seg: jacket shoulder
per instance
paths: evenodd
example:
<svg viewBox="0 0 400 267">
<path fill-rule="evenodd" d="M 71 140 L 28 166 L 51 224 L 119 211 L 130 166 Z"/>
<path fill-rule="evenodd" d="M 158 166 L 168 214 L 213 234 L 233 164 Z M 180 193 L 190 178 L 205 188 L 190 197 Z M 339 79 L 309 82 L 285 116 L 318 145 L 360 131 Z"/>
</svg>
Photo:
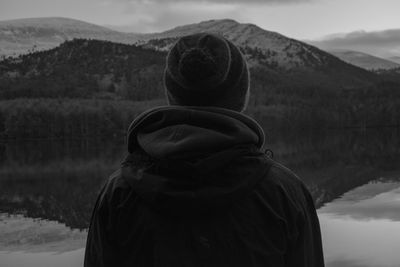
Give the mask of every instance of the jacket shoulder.
<svg viewBox="0 0 400 267">
<path fill-rule="evenodd" d="M 119 204 L 117 203 L 122 203 L 127 197 L 131 197 L 134 192 L 130 183 L 126 178 L 127 172 L 133 172 L 137 171 L 142 168 L 147 166 L 151 163 L 148 157 L 145 156 L 141 153 L 129 153 L 126 157 L 122 162 L 120 167 L 113 173 L 107 179 L 102 191 L 101 195 L 107 198 L 109 204 L 114 206 Z"/>
<path fill-rule="evenodd" d="M 315 212 L 315 208 L 311 194 L 302 180 L 293 171 L 281 164 L 269 158 L 267 164 L 270 164 L 269 170 L 260 184 L 258 191 L 264 196 L 272 199 L 276 206 L 280 206 L 284 210 L 291 210 L 301 217 L 307 216 L 308 212 Z"/>
<path fill-rule="evenodd" d="M 133 192 L 129 184 L 123 177 L 122 173 L 123 171 L 121 167 L 109 176 L 104 185 L 99 195 L 98 199 L 100 206 L 106 206 L 111 209 L 112 207 L 116 208 L 128 198 L 132 197 Z"/>
<path fill-rule="evenodd" d="M 271 182 L 275 183 L 280 186 L 287 188 L 298 189 L 304 190 L 306 187 L 304 183 L 298 175 L 296 174 L 290 169 L 282 164 L 272 160 L 269 160 L 271 165 L 268 175 L 267 179 Z"/>
</svg>

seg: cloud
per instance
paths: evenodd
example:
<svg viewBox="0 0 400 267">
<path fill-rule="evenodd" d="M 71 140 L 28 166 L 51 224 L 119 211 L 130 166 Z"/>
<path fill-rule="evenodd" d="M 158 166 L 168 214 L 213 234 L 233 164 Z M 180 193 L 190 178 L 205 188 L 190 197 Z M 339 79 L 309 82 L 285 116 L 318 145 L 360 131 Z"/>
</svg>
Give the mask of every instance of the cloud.
<svg viewBox="0 0 400 267">
<path fill-rule="evenodd" d="M 118 23 L 107 23 L 107 26 L 114 29 L 130 32 L 144 32 L 144 33 L 165 31 L 178 26 L 193 23 L 214 19 L 223 19 L 230 18 L 245 23 L 256 23 L 256 19 L 254 19 L 254 11 L 270 6 L 279 7 L 286 5 L 294 6 L 298 3 L 313 2 L 318 0 L 223 0 L 96 0 L 103 6 L 111 5 L 114 7 L 118 6 L 120 13 L 118 19 Z"/>
<path fill-rule="evenodd" d="M 400 43 L 400 29 L 394 29 L 390 30 L 380 31 L 374 32 L 358 31 L 349 33 L 342 36 L 339 36 L 335 38 L 326 38 L 325 42 L 328 42 L 335 45 L 351 45 L 355 44 L 360 45 L 364 44 L 367 45 L 394 45 Z"/>
<path fill-rule="evenodd" d="M 121 10 L 120 22 L 118 25 L 108 26 L 115 29 L 123 29 L 124 31 L 137 32 L 158 32 L 170 29 L 180 25 L 192 23 L 197 23 L 204 20 L 224 18 L 241 18 L 240 14 L 241 6 L 237 4 L 226 4 L 222 3 L 204 4 L 184 1 L 174 4 L 167 2 L 157 3 L 154 1 L 132 1 L 130 2 L 121 3 Z"/>
<path fill-rule="evenodd" d="M 392 30 L 377 31 L 371 32 L 361 31 L 357 31 L 344 34 L 336 34 L 327 36 L 321 40 L 315 41 L 307 41 L 316 46 L 326 50 L 336 50 L 340 49 L 361 51 L 367 53 L 378 56 L 383 57 L 400 56 L 400 29 L 390 29 Z"/>
<path fill-rule="evenodd" d="M 116 1 L 123 2 L 131 3 L 148 4 L 152 4 L 156 3 L 160 4 L 171 3 L 175 4 L 176 3 L 199 3 L 197 4 L 206 3 L 227 4 L 254 4 L 252 3 L 259 4 L 291 4 L 295 3 L 310 2 L 315 0 L 118 0 Z"/>
</svg>

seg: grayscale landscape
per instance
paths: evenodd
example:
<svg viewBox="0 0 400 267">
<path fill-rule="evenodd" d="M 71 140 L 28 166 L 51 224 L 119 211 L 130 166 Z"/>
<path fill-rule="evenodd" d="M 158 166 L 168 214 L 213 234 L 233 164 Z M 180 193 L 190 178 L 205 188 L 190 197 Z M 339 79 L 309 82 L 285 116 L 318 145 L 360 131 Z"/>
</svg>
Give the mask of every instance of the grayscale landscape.
<svg viewBox="0 0 400 267">
<path fill-rule="evenodd" d="M 298 174 L 311 192 L 320 219 L 326 267 L 400 267 L 400 104 L 400 22 L 379 30 L 373 28 L 362 31 L 344 29 L 343 33 L 327 32 L 318 38 L 291 36 L 289 28 L 266 27 L 255 23 L 259 9 L 285 9 L 291 15 L 297 4 L 298 10 L 315 5 L 314 1 L 290 1 L 282 6 L 274 1 L 253 1 L 245 4 L 255 17 L 251 20 L 227 11 L 241 6 L 243 1 L 205 1 L 211 6 L 215 5 L 214 18 L 205 15 L 210 10 L 199 3 L 199 12 L 192 20 L 169 7 L 174 6 L 193 11 L 194 1 L 162 2 L 156 16 L 113 27 L 111 21 L 92 23 L 77 15 L 78 19 L 67 17 L 70 13 L 55 12 L 53 16 L 33 16 L 41 12 L 15 14 L 15 19 L 0 12 L 0 266 L 82 266 L 87 232 L 94 203 L 101 187 L 111 173 L 116 170 L 127 152 L 125 141 L 126 130 L 135 117 L 149 108 L 166 104 L 162 77 L 167 53 L 179 37 L 199 32 L 220 33 L 238 46 L 248 62 L 251 75 L 251 97 L 246 114 L 258 120 L 267 135 L 265 149 L 273 150 L 275 160 L 283 163 Z M 157 2 L 121 1 L 117 5 L 124 5 L 123 17 L 135 8 L 149 15 Z M 10 3 L 0 5 L 0 9 L 20 10 Z M 295 25 L 298 18 L 288 16 L 287 23 Z M 114 7 L 112 2 L 106 1 L 101 6 Z"/>
</svg>

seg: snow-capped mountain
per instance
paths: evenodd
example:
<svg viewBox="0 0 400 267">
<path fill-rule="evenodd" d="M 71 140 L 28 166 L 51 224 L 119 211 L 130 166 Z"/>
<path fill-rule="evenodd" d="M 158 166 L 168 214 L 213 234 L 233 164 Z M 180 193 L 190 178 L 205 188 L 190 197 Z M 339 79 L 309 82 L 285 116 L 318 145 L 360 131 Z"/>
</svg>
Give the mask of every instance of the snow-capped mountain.
<svg viewBox="0 0 400 267">
<path fill-rule="evenodd" d="M 223 20 L 213 20 L 182 26 L 160 33 L 144 35 L 138 38 L 141 40 L 137 43 L 149 48 L 157 50 L 168 50 L 178 38 L 178 37 L 199 32 L 209 32 L 221 34 L 233 42 L 240 47 L 246 58 L 251 68 L 259 68 L 265 77 L 277 81 L 281 84 L 287 81 L 293 84 L 300 84 L 312 87 L 319 86 L 324 86 L 332 88 L 354 88 L 375 82 L 375 76 L 366 70 L 345 62 L 338 58 L 324 51 L 303 42 L 293 39 L 287 37 L 278 33 L 265 30 L 253 24 L 242 24 L 232 20 L 227 19 Z"/>
<path fill-rule="evenodd" d="M 75 38 L 84 38 L 105 40 L 123 43 L 134 43 L 137 39 L 136 34 L 126 34 L 115 31 L 93 24 L 78 20 L 66 18 L 54 17 L 48 17 L 46 18 L 34 18 L 0 21 L 0 56 L 6 56 L 23 54 L 29 52 L 43 50 L 53 48 L 65 41 Z"/>
<path fill-rule="evenodd" d="M 334 50 L 328 52 L 336 56 L 344 61 L 359 67 L 369 70 L 384 70 L 396 68 L 400 67 L 400 64 L 394 62 L 386 59 L 381 58 L 365 53 L 357 51 L 345 50 Z"/>
<path fill-rule="evenodd" d="M 252 61 L 253 57 L 249 57 L 251 63 L 258 63 L 259 59 L 264 57 L 264 63 L 273 64 L 285 69 L 289 69 L 299 67 L 307 67 L 321 65 L 325 64 L 328 59 L 329 55 L 312 46 L 284 36 L 279 33 L 265 30 L 253 24 L 242 24 L 230 19 L 222 20 L 211 20 L 198 23 L 181 26 L 175 28 L 161 33 L 142 35 L 140 43 L 144 43 L 149 47 L 153 47 L 160 50 L 167 50 L 178 37 L 199 32 L 209 32 L 221 34 L 242 48 L 246 54 L 258 54 L 259 57 L 257 61 Z"/>
</svg>

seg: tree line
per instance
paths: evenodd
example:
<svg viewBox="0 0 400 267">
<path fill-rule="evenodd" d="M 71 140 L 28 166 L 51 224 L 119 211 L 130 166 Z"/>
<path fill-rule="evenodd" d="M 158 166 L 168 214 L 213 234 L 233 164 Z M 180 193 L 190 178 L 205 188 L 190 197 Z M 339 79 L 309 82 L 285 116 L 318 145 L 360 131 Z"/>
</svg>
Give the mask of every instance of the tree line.
<svg viewBox="0 0 400 267">
<path fill-rule="evenodd" d="M 165 61 L 165 52 L 156 51 L 133 45 L 116 44 L 111 42 L 79 39 L 63 43 L 60 47 L 4 60 L 0 62 L 0 136 L 4 138 L 49 138 L 102 135 L 108 136 L 124 132 L 132 119 L 143 110 L 161 104 L 165 104 L 162 78 Z M 394 71 L 378 77 L 374 74 L 367 79 L 375 83 L 360 83 L 364 76 L 371 75 L 367 72 L 349 69 L 358 73 L 353 76 L 345 70 L 336 73 L 337 83 L 328 78 L 334 70 L 321 68 L 310 71 L 285 71 L 272 64 L 251 65 L 251 97 L 247 113 L 256 118 L 270 129 L 295 129 L 306 128 L 310 129 L 387 126 L 400 126 L 400 83 Z M 265 53 L 273 53 L 245 47 L 243 51 L 254 60 L 265 59 Z M 351 86 L 346 86 L 341 81 L 356 80 Z"/>
<path fill-rule="evenodd" d="M 104 136 L 111 136 L 119 134 L 123 135 L 132 121 L 138 114 L 151 107 L 164 104 L 162 101 L 150 101 L 142 102 L 107 100 L 69 99 L 49 99 L 39 98 L 37 99 L 20 99 L 0 101 L 0 136 L 3 138 L 46 138 Z"/>
</svg>

